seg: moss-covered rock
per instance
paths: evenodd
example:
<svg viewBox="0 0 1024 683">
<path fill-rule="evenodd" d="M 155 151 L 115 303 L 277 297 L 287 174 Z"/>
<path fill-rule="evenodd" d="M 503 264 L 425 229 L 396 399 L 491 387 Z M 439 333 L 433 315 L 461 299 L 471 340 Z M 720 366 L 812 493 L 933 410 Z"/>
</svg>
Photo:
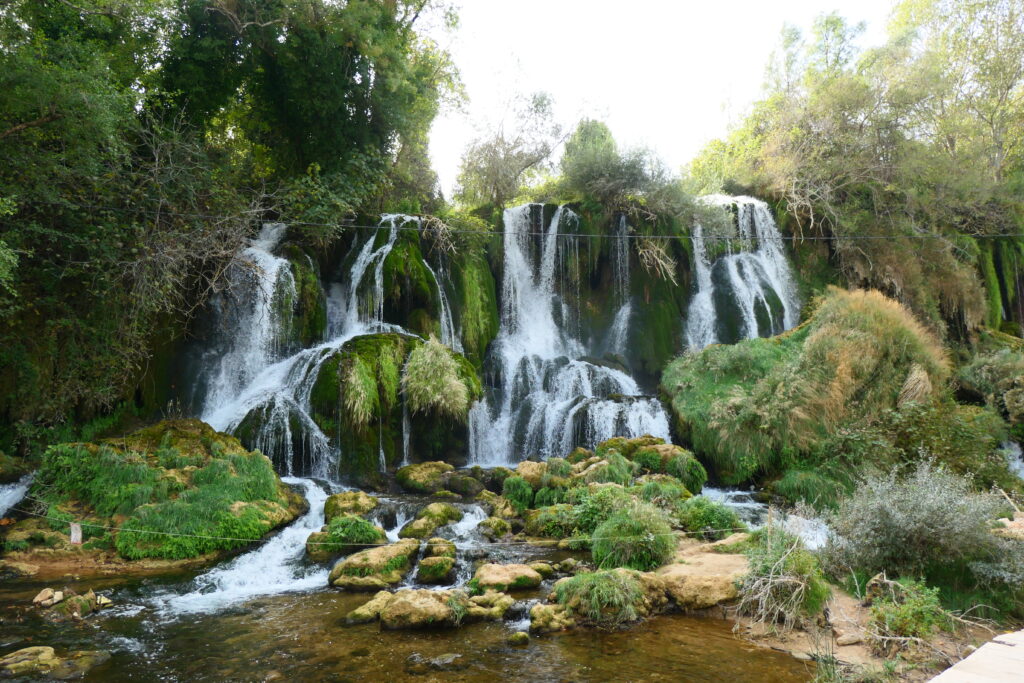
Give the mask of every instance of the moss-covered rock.
<svg viewBox="0 0 1024 683">
<path fill-rule="evenodd" d="M 127 560 L 149 559 L 184 560 L 201 557 L 215 558 L 215 552 L 235 549 L 257 540 L 275 528 L 294 519 L 305 507 L 305 500 L 281 482 L 267 457 L 258 452 L 248 452 L 235 437 L 220 433 L 198 420 L 168 420 L 120 438 L 100 442 L 62 444 L 50 447 L 44 455 L 30 495 L 49 503 L 47 530 L 38 529 L 39 521 L 20 521 L 11 532 L 16 539 L 23 525 L 29 544 L 71 549 L 68 536 L 72 520 L 82 524 L 84 545 L 73 550 L 82 556 L 100 562 L 114 553 Z"/>
<path fill-rule="evenodd" d="M 358 552 L 338 562 L 332 569 L 329 576 L 329 583 L 342 589 L 360 592 L 380 590 L 400 582 L 408 572 L 419 549 L 419 541 L 412 539 L 404 539 L 399 542 Z"/>
<path fill-rule="evenodd" d="M 456 473 L 452 473 L 448 477 L 445 485 L 448 490 L 461 496 L 467 498 L 473 498 L 483 491 L 485 487 L 481 482 L 474 478 Z"/>
<path fill-rule="evenodd" d="M 326 561 L 340 555 L 360 551 L 370 546 L 386 544 L 386 534 L 382 528 L 359 516 L 346 513 L 333 517 L 321 532 L 315 532 L 308 537 L 306 544 L 307 557 L 314 561 Z"/>
<path fill-rule="evenodd" d="M 345 491 L 331 496 L 325 501 L 324 514 L 326 523 L 330 523 L 333 518 L 343 514 L 365 515 L 377 507 L 379 502 L 377 498 L 362 491 Z"/>
<path fill-rule="evenodd" d="M 396 481 L 404 490 L 415 493 L 433 493 L 444 488 L 447 479 L 446 475 L 454 470 L 453 466 L 445 462 L 423 462 L 405 466 L 396 471 Z"/>
<path fill-rule="evenodd" d="M 518 513 L 508 500 L 502 496 L 488 490 L 477 495 L 476 500 L 487 511 L 490 516 L 506 520 L 518 518 Z"/>
<path fill-rule="evenodd" d="M 503 592 L 509 590 L 516 590 L 534 588 L 540 585 L 543 578 L 536 570 L 527 565 L 521 564 L 503 564 L 487 563 L 479 567 L 474 575 L 473 583 L 482 590 L 493 590 Z"/>
<path fill-rule="evenodd" d="M 570 629 L 576 626 L 575 616 L 565 606 L 558 604 L 537 603 L 530 609 L 530 632 L 540 634 L 554 632 Z"/>
<path fill-rule="evenodd" d="M 439 584 L 450 583 L 452 579 L 452 574 L 455 564 L 455 559 L 450 557 L 425 557 L 417 564 L 416 582 L 423 584 Z"/>
<path fill-rule="evenodd" d="M 547 470 L 547 463 L 543 462 L 535 462 L 526 460 L 519 463 L 516 468 L 516 475 L 527 481 L 535 490 L 541 488 L 543 478 Z"/>
<path fill-rule="evenodd" d="M 31 677 L 35 679 L 68 680 L 82 677 L 91 669 L 109 660 L 111 654 L 106 651 L 82 651 L 72 652 L 65 656 L 58 656 L 52 647 L 44 646 L 33 646 L 15 651 L 0 658 L 0 677 L 5 678 Z"/>
<path fill-rule="evenodd" d="M 504 519 L 492 516 L 485 519 L 480 522 L 477 527 L 483 535 L 491 541 L 497 541 L 509 535 L 512 532 L 510 523 Z"/>
<path fill-rule="evenodd" d="M 456 558 L 456 546 L 452 541 L 439 537 L 429 538 L 424 549 L 424 557 L 443 557 Z"/>
<path fill-rule="evenodd" d="M 448 503 L 436 502 L 428 505 L 419 511 L 415 519 L 404 526 L 399 532 L 399 538 L 413 538 L 422 539 L 431 535 L 440 527 L 452 522 L 461 520 L 463 516 L 461 510 Z"/>
</svg>

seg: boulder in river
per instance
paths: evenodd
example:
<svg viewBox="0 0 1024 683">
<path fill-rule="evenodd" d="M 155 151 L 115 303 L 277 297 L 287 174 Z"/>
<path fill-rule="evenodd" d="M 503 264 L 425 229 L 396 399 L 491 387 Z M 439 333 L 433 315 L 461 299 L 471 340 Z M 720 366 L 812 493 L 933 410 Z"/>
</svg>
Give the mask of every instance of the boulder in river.
<svg viewBox="0 0 1024 683">
<path fill-rule="evenodd" d="M 64 657 L 59 657 L 51 646 L 35 646 L 18 650 L 0 658 L 0 678 L 30 677 L 63 680 L 82 677 L 92 668 L 107 661 L 111 657 L 108 651 L 79 651 L 70 653 Z"/>
<path fill-rule="evenodd" d="M 331 496 L 326 500 L 324 510 L 325 523 L 329 523 L 333 518 L 344 514 L 364 515 L 376 508 L 379 502 L 377 498 L 362 491 L 345 491 Z"/>
<path fill-rule="evenodd" d="M 463 512 L 449 503 L 436 502 L 428 505 L 417 513 L 416 519 L 405 525 L 399 532 L 399 538 L 412 538 L 421 539 L 429 536 L 440 527 L 452 522 L 462 520 Z"/>
<path fill-rule="evenodd" d="M 515 599 L 504 593 L 489 591 L 485 594 L 471 597 L 461 590 L 402 589 L 393 593 L 381 590 L 371 600 L 347 614 L 346 622 L 350 624 L 366 623 L 379 619 L 382 628 L 394 630 L 452 628 L 462 624 L 483 621 L 496 621 L 502 619 L 514 603 Z"/>
<path fill-rule="evenodd" d="M 447 473 L 452 472 L 455 468 L 450 464 L 439 460 L 408 465 L 398 469 L 396 473 L 396 479 L 399 485 L 407 491 L 415 493 L 433 493 L 443 488 L 445 483 Z"/>
<path fill-rule="evenodd" d="M 491 589 L 499 591 L 534 588 L 540 585 L 543 578 L 536 570 L 525 564 L 503 564 L 487 563 L 478 568 L 473 579 L 474 584 L 484 591 Z"/>
<path fill-rule="evenodd" d="M 367 591 L 380 590 L 400 582 L 410 569 L 412 561 L 419 549 L 419 541 L 412 539 L 404 539 L 399 542 L 358 552 L 338 562 L 332 569 L 329 576 L 329 583 L 337 587 L 352 591 Z"/>
</svg>

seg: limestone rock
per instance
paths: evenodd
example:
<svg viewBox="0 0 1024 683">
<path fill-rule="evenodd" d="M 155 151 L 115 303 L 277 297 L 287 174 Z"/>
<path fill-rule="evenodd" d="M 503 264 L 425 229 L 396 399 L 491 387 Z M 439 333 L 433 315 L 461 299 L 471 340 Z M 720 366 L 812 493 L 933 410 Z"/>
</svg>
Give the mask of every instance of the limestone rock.
<svg viewBox="0 0 1024 683">
<path fill-rule="evenodd" d="M 381 610 L 389 603 L 394 594 L 385 590 L 376 593 L 372 599 L 347 614 L 346 621 L 349 624 L 360 624 L 375 621 L 379 618 Z"/>
<path fill-rule="evenodd" d="M 443 488 L 446 474 L 454 470 L 453 466 L 440 460 L 409 465 L 399 468 L 396 473 L 396 479 L 399 485 L 405 490 L 416 493 L 433 493 Z"/>
<path fill-rule="evenodd" d="M 503 619 L 505 614 L 515 602 L 514 598 L 505 593 L 489 590 L 482 595 L 473 596 L 469 600 L 470 604 L 464 620 L 471 622 L 480 621 L 497 621 Z"/>
<path fill-rule="evenodd" d="M 480 588 L 484 590 L 491 589 L 501 591 L 531 588 L 539 586 L 543 578 L 536 570 L 527 565 L 521 564 L 503 564 L 487 563 L 478 568 L 474 576 L 474 580 Z"/>
<path fill-rule="evenodd" d="M 524 631 L 517 631 L 507 637 L 506 641 L 510 646 L 519 647 L 528 645 L 530 641 L 530 637 L 528 633 Z"/>
<path fill-rule="evenodd" d="M 530 632 L 535 633 L 548 633 L 573 628 L 576 624 L 575 618 L 563 605 L 555 604 L 536 603 L 530 610 Z"/>
<path fill-rule="evenodd" d="M 448 591 L 418 590 L 407 589 L 398 591 L 380 611 L 381 627 L 385 629 L 410 629 L 448 627 L 455 625 L 456 619 L 454 612 L 448 601 L 452 594 Z"/>
<path fill-rule="evenodd" d="M 334 517 L 344 514 L 364 515 L 376 508 L 379 502 L 377 498 L 362 491 L 346 491 L 331 496 L 326 500 L 324 509 L 325 523 L 329 523 Z"/>
<path fill-rule="evenodd" d="M 62 591 L 56 591 L 54 597 L 61 596 L 62 600 L 46 611 L 45 617 L 53 621 L 62 621 L 72 619 L 82 619 L 98 609 L 97 598 L 94 592 L 91 590 L 82 595 L 70 595 L 64 599 Z"/>
<path fill-rule="evenodd" d="M 454 473 L 448 476 L 445 486 L 448 490 L 467 498 L 473 498 L 485 489 L 484 485 L 475 478 L 468 476 Z"/>
<path fill-rule="evenodd" d="M 52 601 L 55 591 L 51 588 L 48 587 L 41 590 L 33 599 L 33 604 L 38 605 L 42 603 L 47 602 L 44 606 L 53 605 Z"/>
<path fill-rule="evenodd" d="M 419 550 L 419 541 L 412 539 L 404 539 L 399 542 L 358 552 L 340 561 L 332 569 L 328 579 L 331 584 L 340 588 L 355 591 L 364 591 L 379 590 L 400 582 L 411 567 L 411 562 Z"/>
<path fill-rule="evenodd" d="M 555 569 L 550 563 L 544 562 L 531 562 L 528 566 L 539 574 L 544 578 L 550 578 L 555 573 Z"/>
<path fill-rule="evenodd" d="M 540 489 L 543 476 L 547 471 L 547 462 L 535 462 L 526 460 L 519 463 L 516 468 L 516 474 L 526 480 L 535 489 Z"/>
<path fill-rule="evenodd" d="M 483 535 L 493 542 L 511 534 L 511 526 L 506 520 L 493 516 L 485 519 L 478 524 L 478 528 Z"/>
<path fill-rule="evenodd" d="M 748 572 L 748 563 L 746 557 L 741 555 L 718 553 L 697 553 L 686 556 L 685 563 L 673 563 L 660 568 L 656 572 L 664 581 L 665 590 L 670 598 L 682 609 L 701 609 L 732 601 L 738 596 L 737 582 Z"/>
<path fill-rule="evenodd" d="M 456 546 L 452 541 L 439 537 L 435 537 L 428 540 L 424 550 L 424 557 L 443 557 L 456 558 Z"/>
<path fill-rule="evenodd" d="M 462 520 L 463 512 L 449 503 L 436 502 L 428 505 L 417 513 L 416 519 L 406 524 L 399 532 L 399 538 L 413 538 L 420 539 L 428 537 L 440 527 L 452 522 Z"/>
<path fill-rule="evenodd" d="M 107 661 L 110 657 L 110 653 L 105 651 L 83 651 L 73 652 L 62 658 L 57 655 L 52 647 L 44 646 L 36 646 L 21 649 L 0 658 L 0 678 L 11 678 L 27 676 L 62 680 L 81 677 L 92 668 Z"/>
<path fill-rule="evenodd" d="M 514 519 L 519 516 L 509 501 L 502 496 L 490 491 L 483 491 L 476 497 L 476 501 L 482 505 L 488 512 L 490 516 L 505 520 Z"/>
<path fill-rule="evenodd" d="M 845 646 L 854 645 L 862 642 L 863 639 L 860 633 L 853 632 L 843 633 L 838 636 L 836 642 L 838 646 Z"/>
<path fill-rule="evenodd" d="M 417 583 L 424 584 L 442 584 L 451 583 L 453 570 L 455 565 L 455 558 L 444 556 L 438 556 L 436 557 L 425 557 L 419 562 L 415 579 Z"/>
</svg>

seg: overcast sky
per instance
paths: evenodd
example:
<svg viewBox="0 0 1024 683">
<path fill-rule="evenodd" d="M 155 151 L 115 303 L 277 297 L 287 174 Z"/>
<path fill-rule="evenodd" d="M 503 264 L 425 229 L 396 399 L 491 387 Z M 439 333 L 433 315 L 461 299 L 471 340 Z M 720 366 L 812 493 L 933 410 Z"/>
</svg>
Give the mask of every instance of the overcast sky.
<svg viewBox="0 0 1024 683">
<path fill-rule="evenodd" d="M 605 121 L 621 146 L 646 145 L 674 169 L 686 163 L 710 140 L 725 134 L 759 96 L 766 64 L 786 22 L 807 30 L 817 15 L 834 10 L 854 22 L 865 21 L 869 27 L 861 42 L 870 45 L 882 42 L 893 0 L 627 0 L 462 0 L 459 29 L 439 40 L 450 50 L 460 70 L 469 101 L 462 112 L 444 112 L 433 124 L 430 153 L 446 195 L 450 197 L 462 152 L 484 122 L 500 118 L 512 93 L 544 90 L 552 95 L 559 119 L 568 125 L 584 116 Z"/>
</svg>

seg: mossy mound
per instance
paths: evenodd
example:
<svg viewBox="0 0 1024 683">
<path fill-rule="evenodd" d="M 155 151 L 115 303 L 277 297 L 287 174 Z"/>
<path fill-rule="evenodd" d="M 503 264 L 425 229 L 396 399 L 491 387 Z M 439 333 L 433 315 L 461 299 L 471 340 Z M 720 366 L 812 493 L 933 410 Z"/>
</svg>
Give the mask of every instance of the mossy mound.
<svg viewBox="0 0 1024 683">
<path fill-rule="evenodd" d="M 360 551 L 342 560 L 333 567 L 329 575 L 330 584 L 343 589 L 358 592 L 380 590 L 400 582 L 412 567 L 412 562 L 419 550 L 420 541 L 412 539 L 404 539 L 396 543 Z"/>
<path fill-rule="evenodd" d="M 220 433 L 198 420 L 167 420 L 122 438 L 96 443 L 71 443 L 52 446 L 45 453 L 30 495 L 49 504 L 48 533 L 30 532 L 28 540 L 36 539 L 49 547 L 68 547 L 69 523 L 76 521 L 82 524 L 85 551 L 114 551 L 128 560 L 151 558 L 181 560 L 241 547 L 298 516 L 305 501 L 281 483 L 268 458 L 260 453 L 246 451 L 235 437 Z"/>
<path fill-rule="evenodd" d="M 479 566 L 470 584 L 482 591 L 492 590 L 502 592 L 509 590 L 529 589 L 539 586 L 543 578 L 536 570 L 525 564 L 503 564 L 490 563 Z"/>
<path fill-rule="evenodd" d="M 341 554 L 355 552 L 370 546 L 384 544 L 387 540 L 384 530 L 365 519 L 356 515 L 346 513 L 333 517 L 323 531 L 311 533 L 306 543 L 307 556 L 314 561 L 325 561 Z"/>
<path fill-rule="evenodd" d="M 662 378 L 662 389 L 670 398 L 678 430 L 700 456 L 707 458 L 725 484 L 735 484 L 783 472 L 790 467 L 815 467 L 837 487 L 850 485 L 852 475 L 866 464 L 885 467 L 904 459 L 919 457 L 920 447 L 959 470 L 984 471 L 983 478 L 993 480 L 1001 476 L 989 457 L 1000 436 L 998 415 L 983 416 L 976 408 L 955 405 L 947 385 L 951 366 L 941 342 L 898 303 L 875 291 L 845 291 L 832 288 L 816 302 L 808 322 L 778 337 L 747 340 L 731 346 L 717 345 L 679 358 L 670 364 Z"/>
<path fill-rule="evenodd" d="M 440 527 L 452 522 L 462 520 L 463 512 L 449 503 L 436 502 L 428 505 L 417 513 L 416 519 L 406 524 L 399 532 L 399 538 L 411 538 L 422 539 L 431 535 Z"/>
<path fill-rule="evenodd" d="M 396 481 L 405 490 L 414 493 L 433 493 L 442 489 L 446 482 L 446 475 L 454 470 L 453 466 L 445 462 L 433 461 L 408 465 L 398 469 L 396 473 Z"/>
<path fill-rule="evenodd" d="M 333 518 L 345 514 L 364 515 L 376 508 L 379 502 L 377 498 L 362 491 L 345 491 L 331 496 L 326 500 L 324 509 L 325 523 L 330 523 Z"/>
</svg>

